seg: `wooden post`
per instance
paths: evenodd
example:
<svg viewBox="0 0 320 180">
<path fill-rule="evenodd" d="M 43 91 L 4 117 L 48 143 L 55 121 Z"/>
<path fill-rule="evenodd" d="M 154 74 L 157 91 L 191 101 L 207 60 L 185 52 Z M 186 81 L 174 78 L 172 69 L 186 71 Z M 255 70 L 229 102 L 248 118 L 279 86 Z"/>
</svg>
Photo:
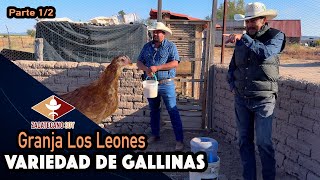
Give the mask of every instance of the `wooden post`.
<svg viewBox="0 0 320 180">
<path fill-rule="evenodd" d="M 208 71 L 213 64 L 214 62 L 214 55 L 215 41 L 216 25 L 216 21 L 217 5 L 217 0 L 213 0 L 212 10 L 212 14 L 210 26 L 210 34 L 209 55 L 208 68 L 207 66 Z"/>
<path fill-rule="evenodd" d="M 207 78 L 208 74 L 207 70 L 209 58 L 210 40 L 210 31 L 208 28 L 205 32 L 205 41 L 206 39 L 205 46 L 205 59 L 203 63 L 203 68 L 202 68 L 204 72 L 203 74 L 203 78 L 204 80 L 202 92 L 203 92 L 202 97 L 203 95 L 202 102 L 202 126 L 201 124 L 202 129 L 205 129 L 208 125 L 207 119 L 208 121 L 207 112 L 208 112 L 207 105 L 207 99 L 208 95 L 207 88 Z M 207 23 L 208 27 L 210 27 L 210 23 Z"/>
<path fill-rule="evenodd" d="M 207 79 L 206 77 L 207 85 L 206 89 L 207 87 L 206 104 L 207 104 L 206 108 L 207 116 L 208 128 L 210 128 L 210 130 L 213 126 L 213 123 L 212 125 L 214 115 L 213 114 L 214 96 L 213 98 L 214 92 L 214 85 L 213 87 L 214 81 L 213 72 L 210 72 L 214 70 L 213 66 L 214 62 L 214 53 L 215 43 L 216 23 L 217 4 L 217 0 L 213 0 L 212 11 L 211 21 L 210 26 L 210 34 L 209 53 L 209 57 L 207 65 Z"/>
<path fill-rule="evenodd" d="M 35 57 L 36 61 L 43 61 L 43 38 L 36 38 L 35 41 Z"/>
<path fill-rule="evenodd" d="M 223 29 L 222 34 L 225 34 L 226 32 L 226 16 L 227 12 L 228 2 L 227 0 L 224 0 L 224 4 L 223 19 Z M 221 51 L 221 62 L 219 63 L 223 64 L 224 62 L 224 56 L 225 42 L 224 37 L 226 37 L 222 35 Z"/>
<path fill-rule="evenodd" d="M 10 34 L 8 30 L 7 24 L 6 26 L 5 24 L 7 31 L 8 35 L 8 39 L 9 49 L 11 49 L 11 45 Z"/>
<path fill-rule="evenodd" d="M 24 46 L 23 41 L 21 36 L 20 35 L 21 45 L 22 43 L 22 48 L 24 48 Z"/>
<path fill-rule="evenodd" d="M 157 22 L 162 22 L 162 0 L 158 0 L 158 4 L 157 17 Z"/>
<path fill-rule="evenodd" d="M 199 25 L 195 25 L 195 55 L 194 68 L 193 79 L 200 79 L 201 77 L 201 60 L 200 60 L 202 56 L 202 39 L 201 41 L 202 36 L 202 32 L 203 28 L 202 27 L 203 25 L 201 24 Z M 192 96 L 196 99 L 199 99 L 200 97 L 199 91 L 200 89 L 200 83 L 198 82 L 193 82 L 193 92 Z"/>
<path fill-rule="evenodd" d="M 0 49 L 4 49 L 5 47 L 4 37 L 0 39 L 2 39 L 2 48 Z"/>
</svg>

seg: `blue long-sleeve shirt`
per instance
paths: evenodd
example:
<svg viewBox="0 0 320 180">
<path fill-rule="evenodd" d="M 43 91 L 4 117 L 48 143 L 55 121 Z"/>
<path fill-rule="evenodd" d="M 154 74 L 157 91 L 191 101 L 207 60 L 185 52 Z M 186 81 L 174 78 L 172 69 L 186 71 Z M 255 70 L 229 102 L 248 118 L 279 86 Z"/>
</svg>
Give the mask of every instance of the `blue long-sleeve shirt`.
<svg viewBox="0 0 320 180">
<path fill-rule="evenodd" d="M 236 43 L 235 49 L 241 46 L 245 45 L 248 49 L 249 50 L 256 54 L 257 59 L 252 59 L 252 61 L 263 61 L 268 60 L 269 57 L 279 54 L 282 50 L 283 43 L 285 40 L 285 35 L 281 32 L 280 32 L 272 38 L 268 40 L 263 43 L 256 39 L 251 38 L 248 34 L 243 34 L 243 35 L 240 40 L 239 39 Z M 233 90 L 235 86 L 234 83 L 234 78 L 233 74 L 236 68 L 237 68 L 237 64 L 235 62 L 235 53 L 234 51 L 231 61 L 229 65 L 229 68 L 227 78 L 231 90 Z M 267 28 L 263 31 L 259 31 L 258 33 L 263 33 L 270 28 L 266 26 L 263 28 Z"/>
<path fill-rule="evenodd" d="M 283 40 L 284 42 L 284 38 L 285 38 L 283 33 L 278 33 L 275 37 L 271 39 L 264 43 L 261 42 L 257 40 L 251 38 L 249 35 L 245 34 L 242 36 L 241 41 L 251 50 L 259 56 L 262 60 L 274 55 L 278 54 L 280 52 L 282 45 Z"/>
</svg>

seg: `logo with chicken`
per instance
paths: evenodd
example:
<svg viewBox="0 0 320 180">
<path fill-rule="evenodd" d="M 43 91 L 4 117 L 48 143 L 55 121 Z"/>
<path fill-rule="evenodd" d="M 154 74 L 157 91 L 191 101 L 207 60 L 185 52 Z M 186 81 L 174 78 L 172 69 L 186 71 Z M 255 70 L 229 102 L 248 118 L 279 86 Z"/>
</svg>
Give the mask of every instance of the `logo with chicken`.
<svg viewBox="0 0 320 180">
<path fill-rule="evenodd" d="M 32 107 L 32 109 L 51 120 L 54 121 L 73 110 L 75 107 L 69 104 L 57 97 L 53 95 Z"/>
</svg>

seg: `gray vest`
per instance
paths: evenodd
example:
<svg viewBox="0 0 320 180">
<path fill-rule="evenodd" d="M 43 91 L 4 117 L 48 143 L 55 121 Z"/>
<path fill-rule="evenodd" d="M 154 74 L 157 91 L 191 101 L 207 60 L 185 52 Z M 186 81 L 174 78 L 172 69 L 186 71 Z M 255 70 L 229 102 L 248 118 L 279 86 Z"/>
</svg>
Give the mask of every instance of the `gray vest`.
<svg viewBox="0 0 320 180">
<path fill-rule="evenodd" d="M 259 60 L 258 56 L 244 45 L 236 46 L 235 51 L 235 63 L 237 67 L 233 74 L 234 76 L 234 81 L 236 92 L 239 95 L 246 98 L 263 97 L 269 97 L 274 93 L 277 97 L 278 90 L 278 86 L 277 81 L 279 77 L 279 55 L 271 56 L 264 60 Z M 256 39 L 263 43 L 271 39 L 281 31 L 269 27 L 263 34 L 255 38 Z M 281 51 L 283 50 L 285 45 L 285 40 L 282 45 Z"/>
</svg>

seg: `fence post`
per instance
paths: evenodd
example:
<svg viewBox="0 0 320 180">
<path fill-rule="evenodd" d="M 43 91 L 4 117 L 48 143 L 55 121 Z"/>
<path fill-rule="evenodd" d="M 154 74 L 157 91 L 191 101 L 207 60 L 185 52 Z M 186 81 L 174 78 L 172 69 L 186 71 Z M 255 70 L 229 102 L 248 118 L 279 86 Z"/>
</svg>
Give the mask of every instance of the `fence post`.
<svg viewBox="0 0 320 180">
<path fill-rule="evenodd" d="M 8 35 L 8 39 L 9 49 L 11 49 L 11 45 L 10 34 L 8 30 L 7 24 L 6 26 L 5 24 L 7 31 Z"/>
<path fill-rule="evenodd" d="M 21 36 L 20 35 L 21 45 L 22 43 L 22 48 L 24 48 L 24 46 L 23 41 Z"/>
<path fill-rule="evenodd" d="M 36 61 L 43 61 L 43 38 L 36 38 L 35 41 L 35 57 Z"/>
</svg>

